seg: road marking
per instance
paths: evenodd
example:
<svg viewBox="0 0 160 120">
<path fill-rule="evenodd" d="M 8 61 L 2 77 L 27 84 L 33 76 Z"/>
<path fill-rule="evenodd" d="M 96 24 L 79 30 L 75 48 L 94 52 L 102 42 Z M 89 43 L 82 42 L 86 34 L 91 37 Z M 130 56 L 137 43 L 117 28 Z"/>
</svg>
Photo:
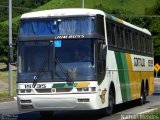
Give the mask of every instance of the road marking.
<svg viewBox="0 0 160 120">
<path fill-rule="evenodd" d="M 6 104 L 16 102 L 14 99 L 13 101 L 1 102 L 0 103 L 1 104 Z"/>
<path fill-rule="evenodd" d="M 150 109 L 143 112 L 137 114 L 139 115 L 151 112 L 158 109 L 159 108 L 153 108 L 155 109 Z"/>
</svg>

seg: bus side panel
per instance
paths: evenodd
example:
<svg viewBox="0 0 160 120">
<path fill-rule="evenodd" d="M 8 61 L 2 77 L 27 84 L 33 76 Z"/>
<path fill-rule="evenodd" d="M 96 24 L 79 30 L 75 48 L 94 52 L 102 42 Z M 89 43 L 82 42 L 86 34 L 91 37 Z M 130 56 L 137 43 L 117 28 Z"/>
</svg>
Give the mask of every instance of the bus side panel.
<svg viewBox="0 0 160 120">
<path fill-rule="evenodd" d="M 130 54 L 126 54 L 126 58 L 129 60 L 127 60 L 128 64 L 132 64 L 132 72 L 129 72 L 130 79 L 133 83 L 133 86 L 135 86 L 130 88 L 133 90 L 133 91 L 134 96 L 133 94 L 132 99 L 132 100 L 140 98 L 141 90 L 142 81 L 144 81 L 144 85 L 146 85 L 143 87 L 147 87 L 146 86 L 148 80 L 148 87 L 149 95 L 153 94 L 154 90 L 154 77 L 153 66 L 148 64 L 148 61 L 153 61 L 153 58 L 152 57 L 137 55 Z M 130 66 L 129 70 L 131 68 Z M 131 61 L 132 63 L 129 62 Z M 132 84 L 131 85 L 132 87 Z"/>
<path fill-rule="evenodd" d="M 137 79 L 138 81 L 138 73 L 134 72 L 133 71 L 133 66 L 131 58 L 131 55 L 127 53 L 126 54 L 126 59 L 128 66 L 128 70 L 130 82 L 131 92 L 131 98 L 132 100 L 137 99 L 139 95 L 136 95 L 139 93 L 136 91 L 139 91 L 137 81 L 138 83 Z"/>
<path fill-rule="evenodd" d="M 130 83 L 131 85 L 129 77 L 128 67 L 125 55 L 125 53 L 119 52 L 115 52 L 115 55 L 117 63 L 119 78 L 121 87 L 122 95 L 123 102 L 130 101 L 131 99 L 131 88 Z"/>
<path fill-rule="evenodd" d="M 115 89 L 115 99 L 116 97 L 115 103 L 118 104 L 122 103 L 123 102 L 122 99 L 122 94 L 120 82 L 119 77 L 117 65 L 117 63 L 114 51 L 108 50 L 107 57 L 107 68 L 106 75 L 106 79 L 109 84 L 108 85 L 108 89 L 109 91 L 110 83 L 112 82 L 114 83 Z"/>
</svg>

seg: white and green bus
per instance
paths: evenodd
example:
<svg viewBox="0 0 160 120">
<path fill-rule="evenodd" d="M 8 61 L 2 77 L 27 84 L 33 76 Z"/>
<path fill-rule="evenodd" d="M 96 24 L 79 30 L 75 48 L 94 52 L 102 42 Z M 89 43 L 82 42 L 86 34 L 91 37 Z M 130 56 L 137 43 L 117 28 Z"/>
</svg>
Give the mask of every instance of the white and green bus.
<svg viewBox="0 0 160 120">
<path fill-rule="evenodd" d="M 21 15 L 21 20 L 19 36 L 17 40 L 18 46 L 18 57 L 17 90 L 17 98 L 18 106 L 20 111 L 39 111 L 43 115 L 51 115 L 54 111 L 61 110 L 95 110 L 102 109 L 107 114 L 112 114 L 115 105 L 129 101 L 138 100 L 140 104 L 144 104 L 146 101 L 146 96 L 151 95 L 154 91 L 154 73 L 153 67 L 154 63 L 153 54 L 153 49 L 151 37 L 151 34 L 148 30 L 138 27 L 127 22 L 105 13 L 103 11 L 91 9 L 56 9 L 54 10 L 48 10 L 28 13 Z"/>
</svg>

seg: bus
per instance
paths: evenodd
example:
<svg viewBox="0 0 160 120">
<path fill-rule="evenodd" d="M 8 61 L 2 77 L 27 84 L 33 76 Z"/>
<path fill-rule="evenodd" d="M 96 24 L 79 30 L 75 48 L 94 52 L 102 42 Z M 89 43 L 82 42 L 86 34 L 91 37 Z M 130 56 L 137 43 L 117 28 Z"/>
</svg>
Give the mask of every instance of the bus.
<svg viewBox="0 0 160 120">
<path fill-rule="evenodd" d="M 102 11 L 94 9 L 71 8 L 65 9 L 57 9 L 40 11 L 23 14 L 20 21 L 20 28 L 19 35 L 17 39 L 18 56 L 17 57 L 18 61 L 17 80 L 17 101 L 19 110 L 23 112 L 28 111 L 39 111 L 42 116 L 51 116 L 55 111 L 62 110 L 102 110 L 102 113 L 109 115 L 113 113 L 114 107 L 115 105 L 134 100 L 137 100 L 142 106 L 146 101 L 146 97 L 154 92 L 154 72 L 153 67 L 154 63 L 153 52 L 153 46 L 150 32 L 146 29 L 136 26 Z"/>
</svg>

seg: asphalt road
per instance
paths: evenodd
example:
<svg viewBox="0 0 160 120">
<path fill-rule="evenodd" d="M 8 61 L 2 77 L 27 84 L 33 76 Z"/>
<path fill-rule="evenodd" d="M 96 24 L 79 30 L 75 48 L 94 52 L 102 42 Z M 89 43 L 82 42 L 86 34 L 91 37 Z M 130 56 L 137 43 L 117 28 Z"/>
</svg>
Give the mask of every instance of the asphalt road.
<svg viewBox="0 0 160 120">
<path fill-rule="evenodd" d="M 113 114 L 110 116 L 106 116 L 102 115 L 100 111 L 65 111 L 61 111 L 55 112 L 54 116 L 53 116 L 52 120 L 119 120 L 121 119 L 123 115 L 130 114 L 136 114 L 134 115 L 150 110 L 157 108 L 160 108 L 160 94 L 155 94 L 151 96 L 150 95 L 147 99 L 147 103 L 144 105 L 140 106 L 139 107 L 135 101 L 122 104 L 116 106 L 114 114 Z M 39 112 L 20 113 L 18 111 L 16 101 L 12 101 L 10 102 L 6 102 L 0 103 L 0 117 L 4 117 L 2 118 L 5 120 L 41 120 Z M 1 120 L 1 118 L 0 119 Z"/>
</svg>

